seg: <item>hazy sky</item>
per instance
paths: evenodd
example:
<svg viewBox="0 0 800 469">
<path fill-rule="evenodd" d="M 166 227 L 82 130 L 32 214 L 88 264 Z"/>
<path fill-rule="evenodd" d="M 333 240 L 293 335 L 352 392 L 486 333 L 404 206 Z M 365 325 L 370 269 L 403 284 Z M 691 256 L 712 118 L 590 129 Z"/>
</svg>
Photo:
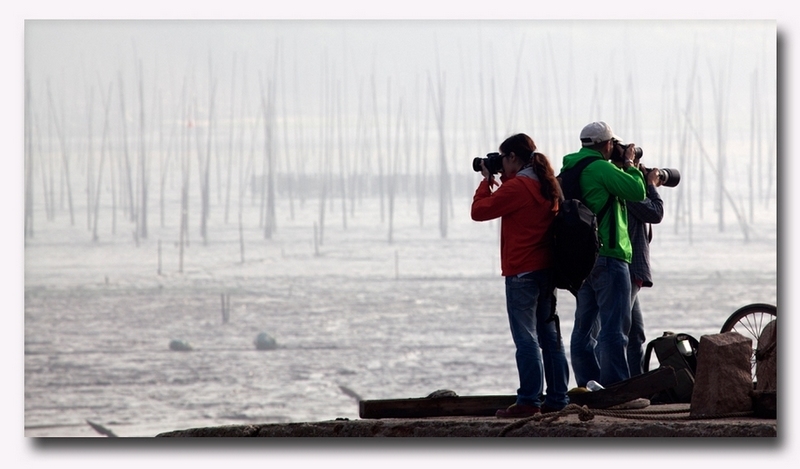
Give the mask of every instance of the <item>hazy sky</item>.
<svg viewBox="0 0 800 469">
<path fill-rule="evenodd" d="M 712 132 L 715 87 L 721 89 L 730 131 L 734 136 L 749 132 L 754 74 L 758 74 L 760 101 L 774 117 L 776 80 L 776 25 L 774 21 L 740 20 L 615 20 L 594 21 L 546 20 L 512 20 L 232 21 L 80 21 L 30 20 L 25 24 L 25 67 L 34 100 L 43 110 L 49 81 L 55 101 L 73 125 L 80 125 L 90 90 L 123 79 L 131 102 L 135 100 L 140 65 L 149 102 L 157 89 L 168 108 L 176 109 L 184 77 L 191 79 L 190 92 L 206 103 L 210 79 L 215 80 L 217 115 L 226 115 L 231 98 L 239 101 L 242 85 L 250 90 L 245 104 L 251 113 L 259 113 L 259 89 L 271 79 L 276 82 L 279 106 L 287 106 L 289 115 L 321 116 L 323 95 L 340 86 L 346 113 L 354 114 L 369 103 L 373 79 L 380 109 L 397 109 L 403 99 L 407 110 L 421 118 L 432 109 L 427 87 L 443 85 L 446 127 L 474 133 L 473 126 L 494 127 L 466 152 L 491 151 L 508 134 L 521 131 L 532 133 L 544 151 L 556 156 L 574 148 L 580 127 L 593 120 L 607 120 L 622 138 L 655 148 L 654 137 L 668 107 L 688 106 L 691 93 L 704 109 L 707 132 Z M 697 77 L 698 91 L 689 90 L 690 77 Z M 551 134 L 539 122 L 550 121 Z"/>
</svg>

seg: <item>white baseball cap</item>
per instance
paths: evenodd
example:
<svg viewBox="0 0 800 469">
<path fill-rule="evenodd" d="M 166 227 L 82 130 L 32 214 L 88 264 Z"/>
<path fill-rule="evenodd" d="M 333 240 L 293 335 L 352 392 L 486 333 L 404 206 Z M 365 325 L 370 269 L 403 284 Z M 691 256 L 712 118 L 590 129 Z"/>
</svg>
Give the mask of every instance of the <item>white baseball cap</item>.
<svg viewBox="0 0 800 469">
<path fill-rule="evenodd" d="M 593 122 L 585 126 L 580 133 L 580 139 L 583 146 L 589 146 L 610 140 L 622 141 L 619 137 L 614 134 L 610 126 L 604 122 L 600 121 L 598 122 Z"/>
</svg>

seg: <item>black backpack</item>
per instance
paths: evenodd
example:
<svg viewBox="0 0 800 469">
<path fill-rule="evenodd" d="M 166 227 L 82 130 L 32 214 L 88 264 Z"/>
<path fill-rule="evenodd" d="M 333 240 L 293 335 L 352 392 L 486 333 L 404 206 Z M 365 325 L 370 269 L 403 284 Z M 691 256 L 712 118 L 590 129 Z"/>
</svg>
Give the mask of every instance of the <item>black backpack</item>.
<svg viewBox="0 0 800 469">
<path fill-rule="evenodd" d="M 582 172 L 588 165 L 603 158 L 597 157 L 587 157 L 582 159 L 573 167 L 562 171 L 557 178 L 560 185 L 563 199 L 559 202 L 559 209 L 552 224 L 551 229 L 554 258 L 554 275 L 556 287 L 570 291 L 575 296 L 594 266 L 599 253 L 600 243 L 598 232 L 598 220 L 602 218 L 613 204 L 615 197 L 611 196 L 600 212 L 596 215 L 584 204 L 579 179 Z M 616 235 L 612 232 L 612 242 Z"/>
<path fill-rule="evenodd" d="M 690 335 L 682 333 L 677 334 L 666 331 L 662 336 L 652 340 L 648 344 L 643 359 L 643 371 L 648 372 L 652 354 L 654 351 L 661 367 L 668 366 L 674 370 L 677 383 L 674 387 L 665 390 L 650 397 L 651 402 L 655 404 L 672 403 L 690 403 L 694 385 L 697 362 L 697 352 L 699 345 L 699 341 Z"/>
</svg>

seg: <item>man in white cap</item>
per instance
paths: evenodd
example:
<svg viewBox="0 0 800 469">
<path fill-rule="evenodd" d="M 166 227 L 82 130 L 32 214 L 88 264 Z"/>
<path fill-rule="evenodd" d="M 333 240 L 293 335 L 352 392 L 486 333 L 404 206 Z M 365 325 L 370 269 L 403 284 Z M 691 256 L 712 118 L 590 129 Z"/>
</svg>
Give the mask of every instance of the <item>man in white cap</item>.
<svg viewBox="0 0 800 469">
<path fill-rule="evenodd" d="M 624 159 L 621 168 L 608 161 L 620 140 L 606 122 L 592 122 L 584 127 L 580 135 L 582 147 L 578 152 L 564 156 L 562 171 L 573 167 L 586 157 L 597 160 L 586 166 L 579 177 L 581 200 L 595 214 L 603 213 L 598 218 L 598 233 L 600 241 L 599 255 L 593 269 L 576 295 L 575 324 L 571 335 L 570 352 L 572 365 L 578 387 L 583 387 L 592 379 L 606 386 L 630 378 L 626 357 L 627 335 L 631 319 L 631 286 L 629 272 L 632 250 L 627 228 L 627 215 L 625 201 L 640 201 L 645 199 L 646 193 L 642 172 L 634 165 L 634 144 L 627 145 L 622 155 Z M 595 341 L 591 332 L 599 318 L 600 331 Z"/>
</svg>

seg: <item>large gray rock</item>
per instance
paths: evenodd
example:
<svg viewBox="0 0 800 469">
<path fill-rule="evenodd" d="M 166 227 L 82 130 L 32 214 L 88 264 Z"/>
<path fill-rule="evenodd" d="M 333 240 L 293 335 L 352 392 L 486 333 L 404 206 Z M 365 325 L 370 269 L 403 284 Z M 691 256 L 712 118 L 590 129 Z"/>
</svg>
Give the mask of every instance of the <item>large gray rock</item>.
<svg viewBox="0 0 800 469">
<path fill-rule="evenodd" d="M 753 385 L 751 371 L 752 341 L 736 332 L 726 332 L 718 334 L 702 336 L 699 342 L 695 383 L 692 395 L 690 415 L 694 417 L 704 417 L 751 411 L 753 407 L 752 399 Z"/>
<path fill-rule="evenodd" d="M 772 320 L 762 331 L 758 341 L 756 355 L 756 389 L 759 391 L 777 391 L 777 325 L 776 320 Z"/>
</svg>

